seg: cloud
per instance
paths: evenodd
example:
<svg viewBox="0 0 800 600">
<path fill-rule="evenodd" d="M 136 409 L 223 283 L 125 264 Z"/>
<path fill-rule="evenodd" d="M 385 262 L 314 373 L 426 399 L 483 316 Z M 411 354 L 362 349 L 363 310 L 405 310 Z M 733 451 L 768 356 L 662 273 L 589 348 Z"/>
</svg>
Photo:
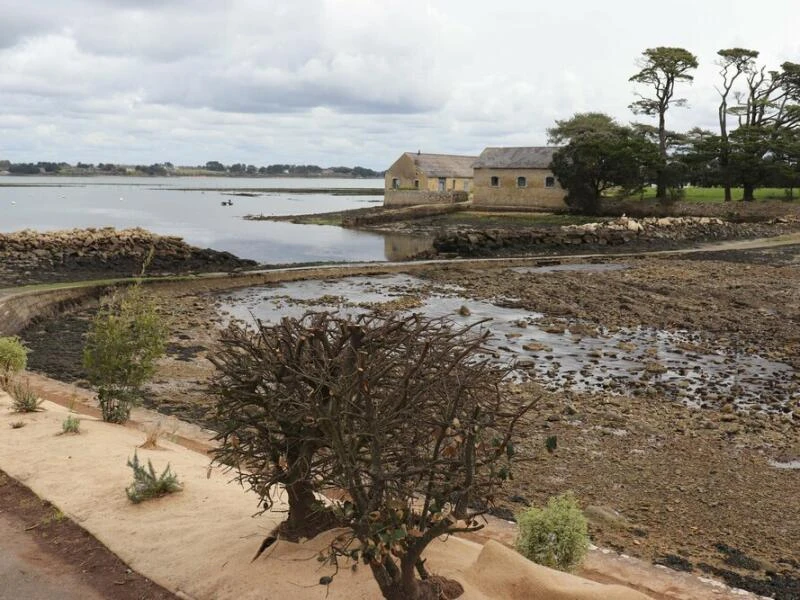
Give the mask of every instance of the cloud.
<svg viewBox="0 0 800 600">
<path fill-rule="evenodd" d="M 383 169 L 403 150 L 477 152 L 486 145 L 542 144 L 553 121 L 583 110 L 606 111 L 625 123 L 635 119 L 628 109 L 635 88 L 628 80 L 643 49 L 658 45 L 681 45 L 698 54 L 701 62 L 694 85 L 679 90 L 692 109 L 669 111 L 667 125 L 676 129 L 716 126 L 715 49 L 737 45 L 760 49 L 768 64 L 800 59 L 800 45 L 793 31 L 800 9 L 790 0 L 776 0 L 772 10 L 783 17 L 776 23 L 768 13 L 754 13 L 746 0 L 675 1 L 657 16 L 658 29 L 634 0 L 616 0 L 600 5 L 580 0 L 546 4 L 504 0 L 488 4 L 474 0 L 237 0 L 39 0 L 35 9 L 17 0 L 0 5 L 0 129 L 5 157 L 15 160 L 79 160 L 145 163 L 160 160 L 196 164 L 211 160 L 265 164 L 271 162 L 315 162 L 319 164 L 357 164 Z"/>
</svg>

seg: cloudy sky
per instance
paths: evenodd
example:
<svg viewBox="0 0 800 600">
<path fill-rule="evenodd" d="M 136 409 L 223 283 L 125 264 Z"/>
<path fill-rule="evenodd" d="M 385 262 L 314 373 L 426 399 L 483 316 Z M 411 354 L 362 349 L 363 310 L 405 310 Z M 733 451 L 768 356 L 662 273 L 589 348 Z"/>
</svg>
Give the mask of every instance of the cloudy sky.
<svg viewBox="0 0 800 600">
<path fill-rule="evenodd" d="M 762 62 L 774 67 L 787 60 L 800 62 L 800 3 L 795 0 L 674 0 L 660 4 L 638 0 L 403 0 L 0 0 L 0 157 L 14 161 L 56 160 L 93 162 L 198 164 L 213 160 L 261 165 L 281 162 L 386 168 L 403 150 L 475 154 L 488 145 L 541 145 L 552 122 L 580 111 L 604 111 L 626 122 L 634 118 L 628 109 L 635 88 L 627 80 L 636 70 L 636 58 L 649 46 L 682 46 L 697 54 L 701 64 L 694 84 L 680 89 L 691 108 L 670 110 L 667 125 L 675 129 L 715 126 L 716 49 L 738 46 L 760 50 Z"/>
</svg>

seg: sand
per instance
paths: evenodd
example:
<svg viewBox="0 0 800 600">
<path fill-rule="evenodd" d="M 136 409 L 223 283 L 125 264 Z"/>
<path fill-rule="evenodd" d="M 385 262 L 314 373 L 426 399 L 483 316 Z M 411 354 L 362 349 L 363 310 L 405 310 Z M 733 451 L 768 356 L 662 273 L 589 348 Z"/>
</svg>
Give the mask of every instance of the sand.
<svg viewBox="0 0 800 600">
<path fill-rule="evenodd" d="M 0 468 L 48 500 L 105 544 L 133 569 L 185 597 L 198 599 L 297 598 L 381 598 L 369 569 L 341 569 L 328 589 L 318 584 L 321 577 L 334 574 L 333 568 L 317 563 L 316 554 L 327 545 L 334 531 L 302 544 L 278 543 L 254 562 L 250 562 L 261 540 L 283 517 L 278 511 L 253 517 L 257 504 L 255 495 L 230 482 L 230 475 L 209 467 L 209 458 L 166 440 L 159 441 L 160 449 L 148 450 L 137 448 L 144 440 L 144 434 L 132 428 L 108 424 L 82 415 L 80 435 L 58 435 L 69 409 L 47 401 L 38 413 L 18 414 L 10 411 L 10 398 L 0 395 Z M 644 600 L 648 596 L 620 586 L 606 586 L 537 566 L 496 542 L 485 545 L 453 537 L 433 543 L 426 555 L 432 571 L 462 581 L 467 599 L 507 599 L 537 597 L 555 600 L 566 599 Z M 169 463 L 185 486 L 181 492 L 134 506 L 123 491 L 133 478 L 126 462 L 136 451 L 142 461 L 151 460 L 158 472 Z M 10 424 L 21 420 L 26 426 L 14 429 Z"/>
</svg>

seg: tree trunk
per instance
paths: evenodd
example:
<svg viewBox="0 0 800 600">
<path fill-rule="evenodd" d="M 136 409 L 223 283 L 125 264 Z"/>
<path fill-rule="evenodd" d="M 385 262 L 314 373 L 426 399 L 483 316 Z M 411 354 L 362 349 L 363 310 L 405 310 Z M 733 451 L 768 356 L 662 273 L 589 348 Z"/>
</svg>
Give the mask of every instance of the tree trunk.
<svg viewBox="0 0 800 600">
<path fill-rule="evenodd" d="M 743 186 L 743 200 L 750 202 L 755 200 L 754 195 L 755 186 L 753 184 L 745 183 Z"/>
<path fill-rule="evenodd" d="M 656 198 L 661 201 L 665 200 L 667 197 L 667 187 L 663 170 L 659 170 L 657 174 L 657 181 Z"/>
<path fill-rule="evenodd" d="M 307 535 L 309 527 L 314 521 L 316 513 L 320 510 L 311 482 L 300 480 L 285 486 L 288 498 L 289 508 L 288 516 L 284 526 L 284 533 L 287 538 L 314 537 Z"/>
<path fill-rule="evenodd" d="M 415 573 L 418 561 L 409 558 L 402 560 L 399 571 L 391 558 L 387 557 L 382 564 L 371 564 L 371 569 L 385 600 L 439 600 L 443 598 L 450 600 L 460 597 L 464 591 L 460 583 L 438 576 L 433 576 L 426 579 L 418 579 Z"/>
<path fill-rule="evenodd" d="M 729 158 L 727 153 L 724 149 L 720 156 L 720 165 L 722 173 L 724 192 L 724 202 L 732 202 L 731 179 L 729 169 Z"/>
<path fill-rule="evenodd" d="M 656 198 L 661 201 L 667 200 L 667 188 L 665 170 L 667 159 L 666 131 L 665 126 L 665 112 L 666 108 L 662 108 L 659 112 L 659 147 L 660 153 L 664 166 L 657 171 L 657 183 Z"/>
</svg>

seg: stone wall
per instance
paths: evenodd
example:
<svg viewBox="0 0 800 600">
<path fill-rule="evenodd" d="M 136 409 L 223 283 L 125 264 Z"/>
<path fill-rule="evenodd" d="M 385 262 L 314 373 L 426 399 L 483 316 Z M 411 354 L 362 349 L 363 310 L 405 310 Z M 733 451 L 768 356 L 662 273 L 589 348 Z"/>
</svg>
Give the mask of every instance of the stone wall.
<svg viewBox="0 0 800 600">
<path fill-rule="evenodd" d="M 46 290 L 0 296 L 0 336 L 17 335 L 27 326 L 38 319 L 56 315 L 71 309 L 97 300 L 108 288 L 107 286 L 86 286 L 74 288 L 55 290 Z"/>
<path fill-rule="evenodd" d="M 768 224 L 750 223 L 736 223 L 708 217 L 652 217 L 639 220 L 625 217 L 613 221 L 549 228 L 529 228 L 514 230 L 466 231 L 443 235 L 436 238 L 432 244 L 437 252 L 462 256 L 487 256 L 507 253 L 535 252 L 538 248 L 543 249 L 576 246 L 596 247 L 613 246 L 636 242 L 669 247 L 677 242 L 691 241 L 708 241 L 760 237 L 766 235 L 775 235 L 776 228 L 788 231 L 797 230 L 800 223 L 791 220 L 781 219 Z"/>
<path fill-rule="evenodd" d="M 46 271 L 52 275 L 45 281 L 88 279 L 85 277 L 71 277 L 69 273 L 78 271 L 98 274 L 96 278 L 133 276 L 140 273 L 144 262 L 152 251 L 147 271 L 149 275 L 160 274 L 218 271 L 228 271 L 255 266 L 255 261 L 240 259 L 229 253 L 193 247 L 178 237 L 157 235 L 140 228 L 118 230 L 109 227 L 43 232 L 27 230 L 10 233 L 0 233 L 0 281 L 4 282 L 1 286 L 22 285 L 32 282 L 26 279 L 26 273 Z"/>
<path fill-rule="evenodd" d="M 412 206 L 426 204 L 453 204 L 466 201 L 470 198 L 467 192 L 459 191 L 439 192 L 422 190 L 418 191 L 414 190 L 386 190 L 384 198 L 384 206 L 391 207 Z"/>
<path fill-rule="evenodd" d="M 560 186 L 556 178 L 554 187 L 546 187 L 545 182 L 547 177 L 553 177 L 552 172 L 546 169 L 498 169 L 476 168 L 474 172 L 474 192 L 473 203 L 475 207 L 495 207 L 531 209 L 562 209 L 566 208 L 564 201 L 565 191 Z M 521 176 L 526 178 L 526 187 L 518 187 L 516 179 Z M 491 177 L 498 177 L 498 186 L 491 186 Z"/>
</svg>

